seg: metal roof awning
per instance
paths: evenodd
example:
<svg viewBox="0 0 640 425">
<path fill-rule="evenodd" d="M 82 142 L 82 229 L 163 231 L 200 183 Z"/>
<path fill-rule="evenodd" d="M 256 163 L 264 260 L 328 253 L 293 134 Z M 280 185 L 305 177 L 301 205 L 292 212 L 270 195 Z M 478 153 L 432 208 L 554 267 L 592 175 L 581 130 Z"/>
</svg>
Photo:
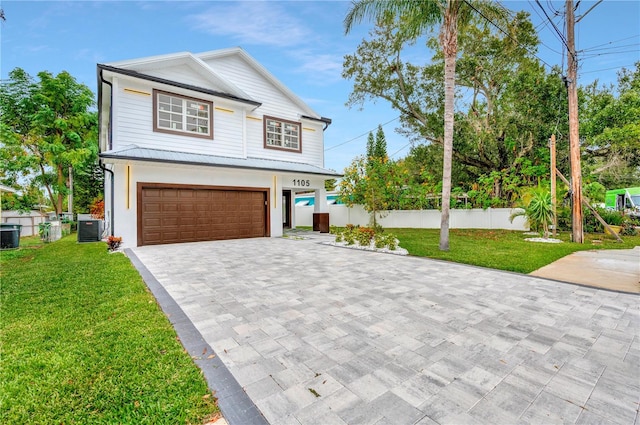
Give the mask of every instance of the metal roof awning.
<svg viewBox="0 0 640 425">
<path fill-rule="evenodd" d="M 130 146 L 119 150 L 106 151 L 99 154 L 100 158 L 105 159 L 131 160 L 148 162 L 182 164 L 217 167 L 247 169 L 271 171 L 303 173 L 324 176 L 328 178 L 337 178 L 343 175 L 332 170 L 308 164 L 257 158 L 237 158 L 181 152 L 170 151 L 157 149 L 142 148 L 135 146 Z"/>
</svg>

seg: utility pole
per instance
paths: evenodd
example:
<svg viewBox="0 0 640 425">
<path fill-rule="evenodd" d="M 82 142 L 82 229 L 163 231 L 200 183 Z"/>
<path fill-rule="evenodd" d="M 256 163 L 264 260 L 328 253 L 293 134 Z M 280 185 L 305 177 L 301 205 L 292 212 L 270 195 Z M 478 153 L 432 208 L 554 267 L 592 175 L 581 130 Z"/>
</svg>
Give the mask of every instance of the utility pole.
<svg viewBox="0 0 640 425">
<path fill-rule="evenodd" d="M 572 241 L 578 243 L 583 243 L 583 221 L 582 202 L 581 179 L 581 167 L 578 114 L 577 79 L 577 59 L 575 45 L 575 21 L 573 0 L 566 0 L 567 50 L 568 48 L 568 70 L 566 84 L 568 92 L 569 124 L 570 161 L 571 173 L 571 184 L 570 188 L 572 197 Z"/>
<path fill-rule="evenodd" d="M 556 189 L 556 138 L 555 134 L 552 134 L 550 140 L 550 151 L 551 173 L 551 196 L 553 219 L 553 237 L 556 237 L 557 233 L 557 224 Z"/>
</svg>

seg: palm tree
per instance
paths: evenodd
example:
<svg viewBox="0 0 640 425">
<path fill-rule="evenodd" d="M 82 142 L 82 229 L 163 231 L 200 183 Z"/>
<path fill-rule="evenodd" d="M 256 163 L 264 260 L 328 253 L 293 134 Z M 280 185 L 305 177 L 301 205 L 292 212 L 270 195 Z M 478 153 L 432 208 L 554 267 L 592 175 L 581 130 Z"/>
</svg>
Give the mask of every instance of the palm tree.
<svg viewBox="0 0 640 425">
<path fill-rule="evenodd" d="M 525 207 L 517 210 L 510 215 L 509 219 L 512 223 L 515 217 L 524 216 L 531 227 L 536 230 L 542 228 L 544 237 L 549 238 L 549 225 L 553 220 L 554 215 L 550 192 L 544 188 L 539 187 L 532 190 L 523 197 L 526 203 Z"/>
<path fill-rule="evenodd" d="M 349 33 L 355 24 L 360 23 L 363 19 L 378 20 L 390 13 L 396 16 L 402 16 L 405 20 L 406 29 L 412 37 L 417 37 L 425 31 L 440 24 L 439 41 L 444 54 L 445 63 L 444 76 L 445 89 L 444 122 L 442 197 L 441 225 L 439 246 L 442 251 L 449 251 L 449 219 L 454 120 L 455 72 L 458 40 L 458 28 L 469 23 L 474 9 L 483 8 L 491 17 L 505 12 L 501 6 L 485 1 L 474 1 L 478 6 L 472 6 L 469 0 L 354 0 L 352 6 L 344 20 L 345 33 Z"/>
</svg>

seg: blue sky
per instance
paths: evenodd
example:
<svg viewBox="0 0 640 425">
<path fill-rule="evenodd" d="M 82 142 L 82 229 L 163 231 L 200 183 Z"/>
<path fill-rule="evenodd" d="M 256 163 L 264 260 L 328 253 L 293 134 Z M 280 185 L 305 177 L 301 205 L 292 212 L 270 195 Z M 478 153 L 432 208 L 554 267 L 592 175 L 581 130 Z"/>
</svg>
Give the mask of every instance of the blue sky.
<svg viewBox="0 0 640 425">
<path fill-rule="evenodd" d="M 361 24 L 348 36 L 344 35 L 342 21 L 350 5 L 347 1 L 260 1 L 238 2 L 206 1 L 193 2 L 135 1 L 5 1 L 0 2 L 7 19 L 0 27 L 0 75 L 4 80 L 12 69 L 19 66 L 33 75 L 44 69 L 56 74 L 64 69 L 95 91 L 96 87 L 96 64 L 181 51 L 201 52 L 240 45 L 320 114 L 334 120 L 325 134 L 325 166 L 340 171 L 356 156 L 364 152 L 367 132 L 384 123 L 389 153 L 396 158 L 404 156 L 409 150 L 408 140 L 394 131 L 398 114 L 382 101 L 364 104 L 362 110 L 345 106 L 352 85 L 341 78 L 343 56 L 352 53 L 371 28 L 371 24 Z M 618 68 L 632 65 L 640 59 L 640 2 L 604 0 L 576 26 L 577 50 L 597 47 L 581 61 L 580 80 L 583 84 L 597 79 L 605 83 L 615 82 Z M 534 0 L 502 2 L 511 10 L 528 10 L 544 44 L 539 50 L 539 57 L 549 64 L 561 64 L 562 45 Z M 552 10 L 564 8 L 564 1 L 539 1 L 562 30 L 562 17 L 553 17 Z M 583 0 L 579 6 L 578 15 L 587 11 L 596 2 Z M 424 47 L 424 57 L 432 56 Z"/>
</svg>

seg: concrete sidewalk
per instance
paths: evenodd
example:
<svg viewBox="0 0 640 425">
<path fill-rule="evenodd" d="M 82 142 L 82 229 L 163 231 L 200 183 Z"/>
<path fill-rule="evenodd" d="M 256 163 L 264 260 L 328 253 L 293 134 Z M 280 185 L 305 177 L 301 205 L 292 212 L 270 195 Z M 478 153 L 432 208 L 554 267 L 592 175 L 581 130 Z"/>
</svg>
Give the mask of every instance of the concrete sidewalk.
<svg viewBox="0 0 640 425">
<path fill-rule="evenodd" d="M 185 314 L 199 338 L 204 338 L 241 388 L 236 394 L 247 395 L 269 423 L 298 425 L 413 424 L 537 424 L 541 423 L 602 424 L 637 424 L 640 395 L 640 298 L 636 295 L 582 287 L 524 275 L 426 259 L 352 250 L 320 244 L 322 237 L 304 238 L 269 238 L 140 247 L 131 250 Z M 251 423 L 228 414 L 222 411 L 230 425 Z M 219 391 L 216 396 L 232 405 L 235 396 Z"/>
<path fill-rule="evenodd" d="M 529 274 L 529 275 L 560 281 L 632 293 L 640 293 L 640 245 L 632 249 L 579 251 L 562 258 Z"/>
</svg>

